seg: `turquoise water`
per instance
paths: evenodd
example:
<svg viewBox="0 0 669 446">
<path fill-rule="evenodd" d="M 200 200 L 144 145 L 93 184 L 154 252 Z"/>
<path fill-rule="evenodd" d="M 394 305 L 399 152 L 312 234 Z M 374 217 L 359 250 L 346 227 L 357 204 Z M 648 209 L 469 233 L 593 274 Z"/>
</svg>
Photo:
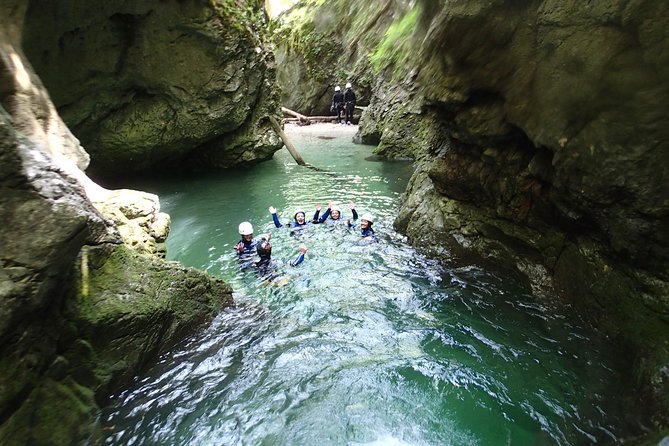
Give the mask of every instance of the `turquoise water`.
<svg viewBox="0 0 669 446">
<path fill-rule="evenodd" d="M 167 354 L 131 388 L 114 396 L 100 419 L 109 444 L 284 445 L 525 445 L 612 443 L 621 438 L 624 413 L 615 384 L 621 381 L 612 347 L 556 309 L 535 301 L 510 279 L 474 265 L 449 269 L 417 253 L 391 225 L 412 168 L 409 162 L 383 162 L 370 159 L 372 147 L 351 144 L 351 127 L 332 140 L 312 129 L 305 135 L 292 135 L 305 160 L 323 171 L 296 166 L 284 148 L 272 160 L 248 169 L 128 185 L 160 194 L 163 210 L 172 215 L 172 231 L 168 241 L 169 259 L 205 270 L 230 282 L 235 288 L 235 306 L 222 312 L 211 325 Z M 370 244 L 342 226 L 316 225 L 295 236 L 287 228 L 274 229 L 267 207 L 275 206 L 282 222 L 289 221 L 296 206 L 312 212 L 317 201 L 325 206 L 330 198 L 342 205 L 345 217 L 350 214 L 347 203 L 354 200 L 359 213 L 372 212 L 379 241 Z M 237 225 L 246 219 L 254 225 L 255 233 L 271 232 L 278 277 L 269 282 L 258 277 L 252 269 L 241 271 L 232 247 L 238 240 Z M 288 265 L 302 243 L 309 248 L 305 262 L 295 268 Z"/>
</svg>

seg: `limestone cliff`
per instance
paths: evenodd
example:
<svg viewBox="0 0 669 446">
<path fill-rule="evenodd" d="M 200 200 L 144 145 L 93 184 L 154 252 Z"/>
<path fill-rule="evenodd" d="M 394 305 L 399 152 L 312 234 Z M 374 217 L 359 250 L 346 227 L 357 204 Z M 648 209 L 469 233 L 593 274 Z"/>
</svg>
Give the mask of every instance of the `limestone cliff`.
<svg viewBox="0 0 669 446">
<path fill-rule="evenodd" d="M 425 1 L 392 2 L 392 24 L 382 21 L 357 26 L 383 37 L 361 57 L 370 62 L 377 75 L 369 107 L 363 115 L 358 140 L 378 144 L 377 153 L 389 156 L 412 156 L 418 163 L 395 226 L 416 244 L 451 262 L 494 260 L 514 275 L 522 275 L 540 299 L 560 295 L 621 343 L 637 376 L 636 385 L 651 397 L 645 408 L 660 426 L 669 422 L 669 301 L 669 128 L 666 124 L 669 99 L 669 6 L 649 0 L 601 2 L 552 1 Z M 343 47 L 355 40 L 358 32 L 341 29 L 337 36 Z M 338 4 L 345 18 L 357 7 Z M 311 21 L 322 15 L 320 9 L 314 9 Z"/>
<path fill-rule="evenodd" d="M 22 33 L 24 51 L 52 96 L 54 103 L 65 122 L 90 153 L 91 161 L 89 172 L 99 178 L 159 169 L 222 168 L 269 158 L 283 146 L 266 118 L 279 114 L 278 92 L 274 85 L 274 60 L 265 38 L 265 18 L 261 0 L 199 2 L 127 1 L 50 1 L 30 0 L 27 5 Z"/>
<path fill-rule="evenodd" d="M 281 99 L 284 106 L 308 115 L 328 115 L 335 85 L 339 85 L 343 89 L 347 81 L 353 83 L 358 105 L 368 105 L 375 81 L 368 55 L 382 38 L 387 27 L 407 10 L 409 2 L 401 0 L 385 0 L 381 2 L 352 2 L 344 0 L 333 0 L 326 2 L 303 0 L 279 16 L 274 24 L 275 32 L 273 37 L 276 47 L 277 77 L 282 93 Z"/>
<path fill-rule="evenodd" d="M 88 155 L 62 121 L 40 79 L 35 74 L 21 47 L 22 24 L 26 6 L 22 1 L 0 1 L 0 220 L 3 224 L 0 233 L 0 445 L 47 444 L 77 444 L 93 435 L 94 420 L 98 410 L 98 400 L 137 374 L 161 352 L 175 344 L 196 325 L 211 319 L 219 309 L 231 302 L 230 286 L 201 272 L 139 253 L 161 254 L 160 243 L 167 234 L 168 218 L 159 212 L 156 197 L 138 192 L 108 191 L 95 184 L 82 171 L 88 164 Z M 122 241 L 139 240 L 131 249 Z"/>
<path fill-rule="evenodd" d="M 627 348 L 643 389 L 653 395 L 658 423 L 665 424 L 669 410 L 669 381 L 665 373 L 669 360 L 669 320 L 665 317 L 669 308 L 669 182 L 669 128 L 664 124 L 669 96 L 669 38 L 664 30 L 669 21 L 669 8 L 653 1 L 595 3 L 538 1 L 523 4 L 500 1 L 457 3 L 421 2 L 416 13 L 417 32 L 409 36 L 416 52 L 407 54 L 407 65 L 417 67 L 413 78 L 395 75 L 393 83 L 416 86 L 402 101 L 379 98 L 367 117 L 380 137 L 382 153 L 402 153 L 402 147 L 416 147 L 409 132 L 398 130 L 412 125 L 427 129 L 423 152 L 412 153 L 421 159 L 396 225 L 419 245 L 436 240 L 455 258 L 473 250 L 524 274 L 537 293 L 562 295 Z"/>
</svg>

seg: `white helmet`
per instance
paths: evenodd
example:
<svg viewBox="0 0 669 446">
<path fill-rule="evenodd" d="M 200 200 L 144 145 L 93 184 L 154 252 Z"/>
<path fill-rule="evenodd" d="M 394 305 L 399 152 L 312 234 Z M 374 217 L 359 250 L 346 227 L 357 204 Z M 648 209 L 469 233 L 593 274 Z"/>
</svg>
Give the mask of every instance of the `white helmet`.
<svg viewBox="0 0 669 446">
<path fill-rule="evenodd" d="M 294 218 L 296 217 L 298 213 L 301 213 L 305 215 L 306 218 L 306 214 L 304 210 L 300 208 L 296 208 L 294 214 Z"/>
<path fill-rule="evenodd" d="M 340 91 L 340 87 L 339 86 L 335 86 L 334 91 Z"/>
<path fill-rule="evenodd" d="M 250 222 L 241 222 L 238 229 L 240 235 L 252 235 L 253 233 L 253 228 Z"/>
<path fill-rule="evenodd" d="M 346 84 L 346 88 L 349 89 L 347 88 L 352 88 L 352 86 L 350 82 Z"/>
<path fill-rule="evenodd" d="M 333 205 L 330 209 L 330 214 L 331 212 L 330 219 L 331 217 L 334 221 L 335 220 L 341 219 L 341 211 L 339 207 L 335 205 Z M 332 214 L 335 212 L 338 212 L 339 214 L 337 218 L 335 219 Z"/>
<path fill-rule="evenodd" d="M 374 218 L 370 213 L 366 213 L 361 216 L 361 220 L 365 220 L 369 222 L 369 223 L 373 223 L 374 219 Z"/>
</svg>

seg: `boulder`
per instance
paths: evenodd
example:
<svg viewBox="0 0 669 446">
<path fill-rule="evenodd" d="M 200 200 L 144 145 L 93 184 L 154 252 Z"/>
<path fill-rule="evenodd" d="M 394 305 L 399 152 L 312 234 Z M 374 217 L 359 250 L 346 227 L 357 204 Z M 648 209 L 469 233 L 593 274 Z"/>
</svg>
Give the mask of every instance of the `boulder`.
<svg viewBox="0 0 669 446">
<path fill-rule="evenodd" d="M 160 214 L 156 197 L 138 192 L 105 190 L 81 172 L 89 160 L 86 153 L 59 116 L 46 90 L 20 49 L 21 21 L 25 3 L 0 0 L 0 221 L 4 222 L 0 232 L 0 445 L 44 444 L 76 444 L 92 438 L 99 401 L 137 374 L 161 353 L 197 327 L 213 318 L 216 312 L 231 302 L 230 286 L 201 272 L 137 252 L 158 252 L 170 226 L 166 214 Z M 131 234 L 141 238 L 134 251 L 122 242 Z M 117 227 L 112 218 L 127 224 Z"/>
<path fill-rule="evenodd" d="M 166 2 L 155 0 L 137 3 L 114 0 L 102 3 L 73 1 L 51 2 L 28 1 L 22 43 L 25 54 L 53 97 L 53 101 L 64 121 L 91 155 L 90 175 L 104 178 L 162 169 L 200 169 L 223 168 L 270 158 L 282 145 L 268 122 L 268 116 L 279 116 L 278 90 L 274 87 L 274 55 L 266 42 L 263 15 L 250 13 L 252 9 L 262 9 L 262 2 L 255 0 L 220 4 L 213 2 Z"/>
<path fill-rule="evenodd" d="M 153 255 L 165 258 L 166 254 L 165 244 L 170 228 L 170 215 L 160 212 L 160 201 L 156 195 L 143 192 L 125 189 L 109 191 L 104 200 L 92 202 L 105 218 L 111 220 L 117 229 L 124 243 L 136 251 L 144 254 Z"/>
</svg>

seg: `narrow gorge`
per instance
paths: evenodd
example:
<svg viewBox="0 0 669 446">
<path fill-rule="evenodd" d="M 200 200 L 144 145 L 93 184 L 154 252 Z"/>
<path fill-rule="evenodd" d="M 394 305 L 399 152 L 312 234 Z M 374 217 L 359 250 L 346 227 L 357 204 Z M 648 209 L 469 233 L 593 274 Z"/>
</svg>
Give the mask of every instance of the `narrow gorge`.
<svg viewBox="0 0 669 446">
<path fill-rule="evenodd" d="M 182 340 L 200 332 L 233 303 L 233 288 L 218 275 L 164 260 L 171 223 L 156 194 L 113 187 L 140 176 L 169 180 L 193 171 L 227 178 L 270 161 L 283 144 L 269 122 L 281 118 L 281 106 L 312 115 L 328 115 L 334 85 L 353 84 L 362 114 L 354 141 L 374 147 L 375 160 L 413 160 L 412 174 L 392 225 L 421 255 L 448 267 L 483 266 L 520 285 L 536 300 L 575 315 L 616 347 L 628 373 L 620 399 L 643 423 L 625 438 L 633 444 L 657 444 L 669 431 L 669 129 L 666 123 L 669 97 L 669 6 L 652 0 L 616 0 L 611 2 L 391 0 L 368 2 L 302 0 L 294 3 L 277 17 L 269 17 L 263 0 L 54 2 L 39 0 L 0 0 L 0 217 L 4 223 L 0 233 L 0 444 L 98 444 L 106 436 L 97 418 L 109 395 L 127 386 Z"/>
<path fill-rule="evenodd" d="M 290 56 L 284 63 L 295 73 L 321 69 L 323 79 L 338 79 L 343 65 L 367 102 L 357 137 L 362 143 L 379 144 L 375 152 L 386 157 L 411 157 L 417 164 L 395 226 L 416 245 L 449 263 L 494 262 L 513 276 L 522 276 L 539 300 L 557 295 L 618 342 L 636 374 L 635 381 L 643 395 L 657 404 L 649 413 L 658 415 L 658 422 L 666 416 L 668 386 L 669 332 L 667 324 L 669 187 L 665 179 L 669 168 L 666 102 L 669 97 L 669 40 L 663 26 L 669 19 L 669 9 L 653 1 L 594 3 L 534 1 L 521 5 L 510 2 L 391 1 L 373 5 L 327 2 L 317 7 L 303 4 L 292 9 L 279 52 Z M 312 97 L 315 108 L 328 97 L 323 83 L 320 97 L 310 83 L 292 79 L 298 87 L 283 99 L 289 104 L 293 97 Z M 328 43 L 334 50 L 316 55 L 307 42 Z"/>
</svg>

